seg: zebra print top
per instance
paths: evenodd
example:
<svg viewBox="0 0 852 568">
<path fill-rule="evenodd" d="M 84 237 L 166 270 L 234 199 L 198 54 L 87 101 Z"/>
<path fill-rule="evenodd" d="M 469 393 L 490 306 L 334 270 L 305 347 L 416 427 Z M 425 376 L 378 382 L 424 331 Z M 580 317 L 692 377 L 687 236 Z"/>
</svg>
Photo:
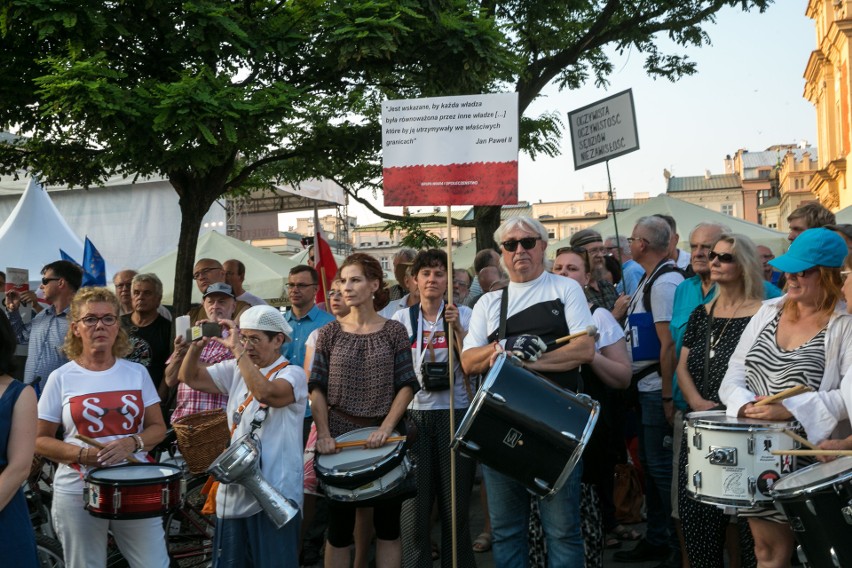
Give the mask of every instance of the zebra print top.
<svg viewBox="0 0 852 568">
<path fill-rule="evenodd" d="M 777 346 L 776 335 L 782 309 L 778 313 L 764 328 L 746 356 L 746 382 L 749 389 L 758 396 L 769 396 L 797 385 L 805 385 L 817 390 L 823 378 L 825 367 L 825 344 L 826 326 L 811 339 L 797 348 L 787 351 Z"/>
</svg>

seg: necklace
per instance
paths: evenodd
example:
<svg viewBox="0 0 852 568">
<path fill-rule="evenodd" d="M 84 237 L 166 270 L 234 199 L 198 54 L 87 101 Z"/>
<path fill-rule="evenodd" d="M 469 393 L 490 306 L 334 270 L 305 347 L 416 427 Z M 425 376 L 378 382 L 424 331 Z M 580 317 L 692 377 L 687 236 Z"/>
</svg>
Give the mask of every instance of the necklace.
<svg viewBox="0 0 852 568">
<path fill-rule="evenodd" d="M 715 348 L 721 340 L 728 326 L 732 320 L 736 319 L 736 315 L 745 302 L 744 298 L 735 309 L 731 317 L 727 319 L 715 341 L 713 339 L 712 324 L 713 326 L 713 313 L 716 306 L 716 302 L 714 302 L 709 314 L 710 320 L 708 324 L 711 326 L 711 342 L 710 340 L 709 358 L 711 359 L 715 357 Z"/>
</svg>

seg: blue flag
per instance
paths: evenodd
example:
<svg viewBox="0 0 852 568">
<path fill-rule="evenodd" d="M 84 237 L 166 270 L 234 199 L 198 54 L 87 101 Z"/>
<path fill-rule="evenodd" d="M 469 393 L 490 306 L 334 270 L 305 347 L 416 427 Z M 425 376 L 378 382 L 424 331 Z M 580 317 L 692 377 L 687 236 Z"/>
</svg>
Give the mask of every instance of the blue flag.
<svg viewBox="0 0 852 568">
<path fill-rule="evenodd" d="M 63 260 L 71 262 L 77 266 L 81 266 L 79 262 L 78 262 L 74 259 L 67 253 L 63 250 L 59 248 L 61 259 Z"/>
<path fill-rule="evenodd" d="M 85 242 L 83 262 L 83 268 L 84 272 L 82 286 L 106 286 L 105 261 L 87 236 Z"/>
</svg>

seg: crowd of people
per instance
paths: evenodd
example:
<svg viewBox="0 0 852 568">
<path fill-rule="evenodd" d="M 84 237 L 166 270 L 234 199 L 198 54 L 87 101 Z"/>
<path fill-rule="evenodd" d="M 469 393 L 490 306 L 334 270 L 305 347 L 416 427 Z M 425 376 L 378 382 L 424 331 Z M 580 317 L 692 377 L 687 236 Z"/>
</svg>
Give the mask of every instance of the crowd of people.
<svg viewBox="0 0 852 568">
<path fill-rule="evenodd" d="M 659 562 L 659 567 L 744 567 L 789 567 L 796 539 L 786 515 L 770 503 L 724 508 L 690 495 L 689 443 L 683 434 L 692 414 L 713 411 L 730 419 L 790 423 L 809 443 L 826 450 L 851 449 L 852 356 L 846 346 L 852 334 L 852 226 L 835 224 L 831 212 L 809 203 L 790 215 L 789 250 L 780 255 L 719 223 L 701 222 L 690 230 L 688 247 L 680 247 L 676 220 L 663 214 L 639 218 L 628 237 L 602 235 L 588 228 L 574 233 L 568 246 L 550 252 L 547 229 L 533 218 L 511 217 L 494 232 L 497 249 L 480 250 L 471 269 L 452 266 L 445 251 L 403 249 L 394 259 L 395 285 L 387 287 L 380 263 L 369 255 L 354 253 L 343 262 L 323 302 L 316 304 L 320 276 L 310 264 L 293 267 L 285 284 L 290 306 L 285 313 L 245 290 L 246 267 L 239 260 L 197 259 L 192 274 L 203 300 L 186 315 L 202 333 L 174 336 L 174 314 L 162 304 L 163 286 L 157 275 L 124 270 L 115 274 L 112 287 L 82 287 L 81 268 L 63 259 L 44 266 L 39 294 L 8 292 L 0 316 L 0 525 L 0 556 L 18 566 L 36 566 L 35 543 L 21 489 L 35 454 L 58 464 L 53 480 L 52 521 L 69 567 L 105 566 L 109 534 L 132 567 L 169 566 L 162 518 L 95 517 L 84 508 L 84 487 L 90 471 L 150 460 L 149 452 L 165 438 L 167 426 L 204 412 L 224 411 L 232 444 L 255 439 L 259 474 L 297 513 L 283 523 L 268 514 L 258 496 L 236 482 L 209 483 L 207 504 L 216 514 L 213 566 L 302 566 L 368 566 L 371 549 L 378 567 L 475 566 L 477 553 L 491 550 L 496 566 L 602 567 L 605 548 L 617 548 L 615 562 Z M 540 500 L 499 455 L 484 464 L 450 448 L 452 427 L 466 419 L 498 359 L 598 402 L 597 421 L 579 460 L 557 465 L 565 474 L 555 495 Z M 399 479 L 361 500 L 355 487 L 336 493 L 318 458 L 340 454 L 343 437 L 360 430 L 365 461 L 388 445 L 400 443 Z M 627 462 L 643 477 L 646 531 L 640 534 L 620 520 L 615 471 Z M 15 349 L 20 343 L 29 351 L 21 380 L 13 379 Z M 472 527 L 468 509 L 479 498 L 486 513 L 485 527 Z M 807 392 L 778 402 L 756 403 L 799 385 Z M 493 436 L 508 436 L 503 430 L 531 427 L 525 424 L 498 424 Z M 801 457 L 785 474 L 812 463 Z"/>
</svg>

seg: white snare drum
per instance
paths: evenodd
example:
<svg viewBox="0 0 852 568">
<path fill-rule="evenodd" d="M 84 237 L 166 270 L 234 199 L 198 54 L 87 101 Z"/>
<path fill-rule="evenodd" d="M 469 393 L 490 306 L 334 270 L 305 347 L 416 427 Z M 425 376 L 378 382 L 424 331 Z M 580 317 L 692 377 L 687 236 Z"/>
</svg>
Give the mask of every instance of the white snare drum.
<svg viewBox="0 0 852 568">
<path fill-rule="evenodd" d="M 793 449 L 800 445 L 783 431 L 798 428 L 798 422 L 772 422 L 726 416 L 725 411 L 707 411 L 688 413 L 684 429 L 683 443 L 688 445 L 687 491 L 691 497 L 703 503 L 736 508 L 753 508 L 759 505 L 771 505 L 773 500 L 770 492 L 775 482 L 795 468 L 795 456 L 774 456 L 771 451 Z"/>
<path fill-rule="evenodd" d="M 85 509 L 93 516 L 110 519 L 137 519 L 161 516 L 180 505 L 185 494 L 185 484 L 180 467 L 165 464 L 129 464 L 94 470 L 88 473 L 85 480 L 84 495 Z"/>
<path fill-rule="evenodd" d="M 334 454 L 322 454 L 317 456 L 315 464 L 316 475 L 328 498 L 333 500 L 350 502 L 367 500 L 382 495 L 392 490 L 405 480 L 412 468 L 411 462 L 406 455 L 406 442 L 403 441 L 372 449 L 364 447 L 344 449 Z M 355 429 L 334 439 L 337 443 L 357 440 L 365 440 L 377 427 Z M 399 435 L 394 431 L 393 436 Z"/>
</svg>

